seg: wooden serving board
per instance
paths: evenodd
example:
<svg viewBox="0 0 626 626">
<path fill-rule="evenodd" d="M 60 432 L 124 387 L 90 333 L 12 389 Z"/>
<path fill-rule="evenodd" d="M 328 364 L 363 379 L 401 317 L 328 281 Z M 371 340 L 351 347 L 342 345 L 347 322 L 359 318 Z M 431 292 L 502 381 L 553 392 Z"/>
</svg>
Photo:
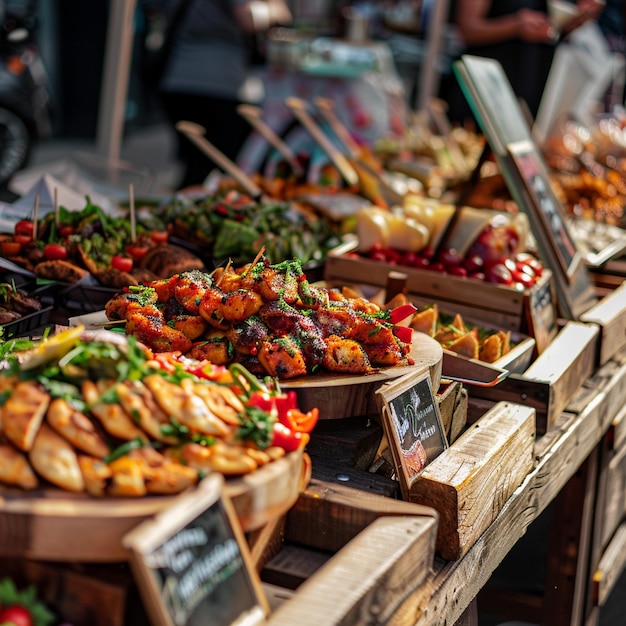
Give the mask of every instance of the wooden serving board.
<svg viewBox="0 0 626 626">
<path fill-rule="evenodd" d="M 123 562 L 128 560 L 128 553 L 122 545 L 123 536 L 144 520 L 160 511 L 174 501 L 175 496 L 153 496 L 133 499 L 113 498 L 96 499 L 86 494 L 75 494 L 52 487 L 27 492 L 16 489 L 0 487 L 0 557 L 19 557 L 32 559 L 67 562 Z M 310 459 L 300 449 L 247 475 L 226 480 L 226 490 L 232 501 L 244 531 L 254 530 L 285 513 L 295 502 L 310 478 Z"/>
<path fill-rule="evenodd" d="M 432 387 L 435 392 L 438 390 L 442 375 L 443 350 L 441 345 L 426 334 L 414 332 L 410 358 L 414 361 L 413 365 L 382 368 L 371 374 L 347 375 L 335 374 L 316 374 L 296 379 L 281 381 L 281 388 L 295 390 L 298 397 L 298 407 L 305 412 L 315 407 L 319 409 L 320 419 L 337 419 L 378 413 L 375 395 L 376 390 L 384 383 L 404 375 L 416 369 L 429 371 Z"/>
</svg>

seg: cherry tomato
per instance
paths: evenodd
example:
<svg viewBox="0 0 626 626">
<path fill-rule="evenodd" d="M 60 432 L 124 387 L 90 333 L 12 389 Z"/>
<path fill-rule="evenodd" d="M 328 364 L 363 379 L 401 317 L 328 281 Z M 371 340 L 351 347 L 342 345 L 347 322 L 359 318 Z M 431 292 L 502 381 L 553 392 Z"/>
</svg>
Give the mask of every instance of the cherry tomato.
<svg viewBox="0 0 626 626">
<path fill-rule="evenodd" d="M 34 230 L 34 225 L 32 220 L 23 219 L 17 222 L 14 228 L 14 233 L 18 235 L 27 235 L 32 238 Z"/>
<path fill-rule="evenodd" d="M 0 611 L 0 623 L 10 623 L 16 626 L 33 626 L 33 620 L 30 612 L 24 606 L 17 604 L 13 604 L 6 607 Z"/>
<path fill-rule="evenodd" d="M 167 243 L 169 236 L 169 231 L 161 231 L 153 230 L 150 234 L 152 241 L 157 244 L 163 244 Z"/>
<path fill-rule="evenodd" d="M 46 244 L 43 251 L 44 257 L 48 260 L 63 260 L 67 259 L 68 255 L 67 249 L 65 246 L 58 244 Z"/>
<path fill-rule="evenodd" d="M 59 225 L 58 230 L 60 236 L 64 238 L 69 236 L 73 234 L 74 233 L 74 229 L 72 226 L 68 225 Z"/>
<path fill-rule="evenodd" d="M 19 243 L 21 246 L 30 244 L 33 240 L 32 235 L 22 235 L 16 234 L 13 238 L 15 242 Z"/>
<path fill-rule="evenodd" d="M 120 255 L 115 255 L 112 257 L 111 264 L 112 268 L 116 269 L 122 272 L 131 272 L 133 265 L 133 261 L 131 258 Z"/>
<path fill-rule="evenodd" d="M 150 249 L 146 246 L 130 245 L 126 247 L 126 251 L 130 256 L 134 262 L 139 262 L 148 251 Z"/>
<path fill-rule="evenodd" d="M 0 244 L 3 255 L 8 257 L 17 256 L 21 250 L 21 243 L 14 241 L 4 241 Z"/>
</svg>

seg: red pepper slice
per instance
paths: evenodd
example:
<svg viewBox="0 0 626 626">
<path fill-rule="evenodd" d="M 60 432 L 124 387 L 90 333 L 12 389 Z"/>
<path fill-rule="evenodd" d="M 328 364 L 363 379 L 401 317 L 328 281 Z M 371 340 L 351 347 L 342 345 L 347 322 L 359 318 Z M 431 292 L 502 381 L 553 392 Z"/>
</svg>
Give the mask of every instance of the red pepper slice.
<svg viewBox="0 0 626 626">
<path fill-rule="evenodd" d="M 408 344 L 412 343 L 413 333 L 413 329 L 409 327 L 395 325 L 393 329 L 394 335 L 403 342 Z"/>
<path fill-rule="evenodd" d="M 292 424 L 292 430 L 305 433 L 310 433 L 316 425 L 319 418 L 319 409 L 315 408 L 305 413 L 294 407 L 287 412 L 287 418 L 290 424 Z"/>
<path fill-rule="evenodd" d="M 412 315 L 416 313 L 418 309 L 412 303 L 408 303 L 399 306 L 392 310 L 387 321 L 392 324 L 397 324 Z"/>
<path fill-rule="evenodd" d="M 276 422 L 273 429 L 272 446 L 278 446 L 289 452 L 294 451 L 306 445 L 311 437 L 307 433 L 290 431 L 290 429 L 280 422 Z"/>
</svg>

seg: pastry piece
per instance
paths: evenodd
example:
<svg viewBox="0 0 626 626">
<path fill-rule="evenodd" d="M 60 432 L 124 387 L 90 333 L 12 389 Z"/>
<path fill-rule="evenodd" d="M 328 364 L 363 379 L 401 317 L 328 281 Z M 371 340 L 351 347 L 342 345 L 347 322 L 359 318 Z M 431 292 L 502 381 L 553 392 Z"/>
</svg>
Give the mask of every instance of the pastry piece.
<svg viewBox="0 0 626 626">
<path fill-rule="evenodd" d="M 22 381 L 17 384 L 3 407 L 2 416 L 3 431 L 5 435 L 19 450 L 28 451 L 32 448 L 35 438 L 44 418 L 50 402 L 50 396 L 41 385 L 33 381 Z"/>
<path fill-rule="evenodd" d="M 86 489 L 75 450 L 68 442 L 45 423 L 42 423 L 28 456 L 33 467 L 38 474 L 51 483 L 72 492 L 82 492 Z"/>
<path fill-rule="evenodd" d="M 38 485 L 38 480 L 33 470 L 29 464 L 26 455 L 15 449 L 12 445 L 8 444 L 0 444 L 0 482 L 10 485 L 18 486 L 24 489 L 35 489 Z"/>
</svg>

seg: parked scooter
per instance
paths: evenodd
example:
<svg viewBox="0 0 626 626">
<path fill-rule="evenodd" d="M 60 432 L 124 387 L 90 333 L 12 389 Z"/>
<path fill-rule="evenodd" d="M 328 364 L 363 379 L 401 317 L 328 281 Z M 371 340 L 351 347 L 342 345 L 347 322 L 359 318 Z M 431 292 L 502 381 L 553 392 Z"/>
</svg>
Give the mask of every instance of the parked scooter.
<svg viewBox="0 0 626 626">
<path fill-rule="evenodd" d="M 50 94 L 47 73 L 32 34 L 32 20 L 27 16 L 12 16 L 6 11 L 0 17 L 0 189 L 5 188 L 14 174 L 27 165 L 34 143 L 51 135 Z"/>
</svg>

